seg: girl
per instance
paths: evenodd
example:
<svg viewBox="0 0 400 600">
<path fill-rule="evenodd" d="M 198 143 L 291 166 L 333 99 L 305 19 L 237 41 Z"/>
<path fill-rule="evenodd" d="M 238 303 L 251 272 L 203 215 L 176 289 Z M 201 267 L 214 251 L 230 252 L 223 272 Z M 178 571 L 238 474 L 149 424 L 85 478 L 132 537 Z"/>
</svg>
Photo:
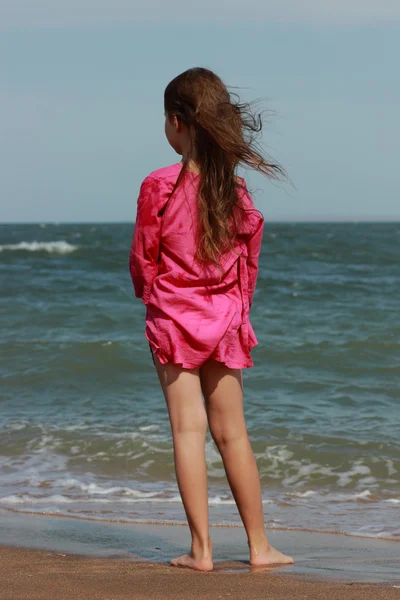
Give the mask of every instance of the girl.
<svg viewBox="0 0 400 600">
<path fill-rule="evenodd" d="M 248 437 L 243 410 L 242 368 L 254 366 L 249 352 L 258 343 L 248 317 L 256 284 L 264 218 L 255 208 L 243 180 L 236 176 L 237 166 L 242 164 L 275 178 L 284 173 L 278 165 L 269 163 L 255 147 L 252 134 L 261 130 L 261 121 L 251 115 L 246 105 L 233 102 L 222 80 L 208 69 L 194 68 L 186 71 L 170 82 L 165 91 L 165 132 L 169 143 L 182 158 L 181 162 L 155 171 L 143 180 L 138 200 L 137 214 L 130 255 L 130 271 L 136 295 L 147 307 L 145 332 L 167 405 L 173 438 L 176 477 L 191 533 L 192 541 L 190 553 L 171 561 L 172 565 L 207 571 L 213 570 L 212 543 L 209 536 L 207 479 L 205 447 L 207 423 L 221 455 L 229 483 L 247 534 L 251 565 L 288 564 L 294 560 L 270 546 L 265 533 L 259 474 Z"/>
</svg>

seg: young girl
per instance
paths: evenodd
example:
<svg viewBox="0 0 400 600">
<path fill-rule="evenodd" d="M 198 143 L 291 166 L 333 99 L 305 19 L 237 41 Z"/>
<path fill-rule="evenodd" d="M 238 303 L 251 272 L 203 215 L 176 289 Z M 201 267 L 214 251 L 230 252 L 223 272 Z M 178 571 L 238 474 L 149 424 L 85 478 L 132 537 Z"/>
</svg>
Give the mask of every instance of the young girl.
<svg viewBox="0 0 400 600">
<path fill-rule="evenodd" d="M 169 143 L 182 158 L 181 162 L 155 171 L 143 180 L 138 200 L 137 214 L 130 255 L 130 271 L 136 295 L 147 307 L 145 332 L 167 405 L 173 438 L 176 477 L 192 536 L 191 553 L 170 561 L 172 565 L 207 571 L 213 570 L 212 544 L 209 534 L 207 477 L 205 451 L 207 423 L 221 455 L 229 483 L 247 534 L 251 565 L 288 564 L 294 560 L 271 547 L 266 537 L 259 476 L 244 420 L 242 369 L 254 366 L 249 352 L 258 343 L 248 317 L 256 285 L 264 218 L 255 208 L 242 179 L 236 176 L 237 166 L 242 164 L 275 178 L 284 172 L 279 166 L 268 162 L 255 147 L 253 134 L 261 129 L 260 119 L 254 118 L 246 105 L 234 103 L 221 79 L 208 69 L 194 68 L 183 73 L 170 82 L 165 91 L 165 132 Z"/>
</svg>

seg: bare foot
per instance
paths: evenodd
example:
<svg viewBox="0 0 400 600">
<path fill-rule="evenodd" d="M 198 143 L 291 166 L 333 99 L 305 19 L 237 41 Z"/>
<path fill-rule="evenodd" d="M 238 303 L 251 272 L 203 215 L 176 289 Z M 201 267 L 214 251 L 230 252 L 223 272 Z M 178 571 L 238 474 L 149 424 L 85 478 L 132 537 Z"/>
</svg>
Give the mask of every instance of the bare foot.
<svg viewBox="0 0 400 600">
<path fill-rule="evenodd" d="M 211 558 L 207 558 L 195 559 L 191 554 L 187 554 L 178 558 L 171 560 L 170 564 L 171 566 L 184 567 L 200 571 L 213 571 L 213 563 Z"/>
<path fill-rule="evenodd" d="M 280 552 L 270 545 L 265 546 L 267 547 L 261 549 L 251 548 L 250 565 L 255 566 L 286 564 L 293 564 L 294 560 L 293 558 L 284 554 Z"/>
<path fill-rule="evenodd" d="M 200 571 L 213 571 L 212 550 L 212 543 L 210 539 L 209 546 L 209 550 L 204 552 L 200 550 L 195 551 L 193 545 L 190 553 L 182 556 L 175 559 L 171 560 L 170 565 L 173 566 L 182 567 Z"/>
</svg>

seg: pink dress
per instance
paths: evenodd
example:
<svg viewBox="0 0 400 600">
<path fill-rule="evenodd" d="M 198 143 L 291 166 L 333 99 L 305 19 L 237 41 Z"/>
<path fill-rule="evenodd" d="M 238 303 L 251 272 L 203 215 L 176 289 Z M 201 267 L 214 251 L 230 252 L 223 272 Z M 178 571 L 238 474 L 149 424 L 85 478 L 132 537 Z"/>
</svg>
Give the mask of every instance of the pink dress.
<svg viewBox="0 0 400 600">
<path fill-rule="evenodd" d="M 260 212 L 256 210 L 243 182 L 238 191 L 245 209 L 239 222 L 237 239 L 234 250 L 226 253 L 222 259 L 222 274 L 213 264 L 206 268 L 198 265 L 194 260 L 196 245 L 198 175 L 187 171 L 169 202 L 170 196 L 182 167 L 178 163 L 153 172 L 143 180 L 137 204 L 137 214 L 129 261 L 129 265 L 135 293 L 147 307 L 145 334 L 153 351 L 161 363 L 177 363 L 186 368 L 197 368 L 210 358 L 220 361 L 230 368 L 246 368 L 254 365 L 249 351 L 258 343 L 249 319 L 249 315 L 256 284 L 264 221 Z"/>
</svg>

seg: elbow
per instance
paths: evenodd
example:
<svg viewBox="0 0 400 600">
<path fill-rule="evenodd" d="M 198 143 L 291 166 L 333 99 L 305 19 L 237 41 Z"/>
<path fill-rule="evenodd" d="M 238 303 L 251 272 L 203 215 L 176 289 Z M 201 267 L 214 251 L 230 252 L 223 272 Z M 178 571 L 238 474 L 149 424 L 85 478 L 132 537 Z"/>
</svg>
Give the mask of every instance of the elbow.
<svg viewBox="0 0 400 600">
<path fill-rule="evenodd" d="M 143 294 L 144 283 L 142 279 L 138 274 L 133 261 L 130 258 L 129 265 L 129 270 L 134 290 L 135 297 L 140 298 L 142 298 Z"/>
</svg>

